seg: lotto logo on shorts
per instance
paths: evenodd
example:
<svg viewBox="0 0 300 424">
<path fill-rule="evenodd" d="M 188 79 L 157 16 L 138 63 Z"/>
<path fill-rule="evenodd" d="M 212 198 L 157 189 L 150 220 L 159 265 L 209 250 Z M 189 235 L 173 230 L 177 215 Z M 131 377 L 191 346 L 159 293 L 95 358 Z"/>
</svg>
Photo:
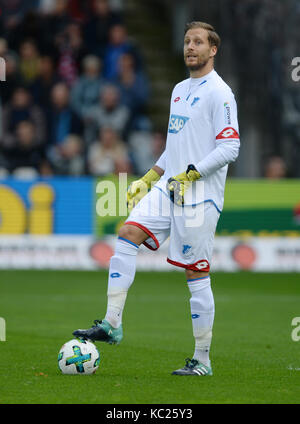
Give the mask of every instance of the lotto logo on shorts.
<svg viewBox="0 0 300 424">
<path fill-rule="evenodd" d="M 210 268 L 209 262 L 205 259 L 201 260 L 192 265 L 189 266 L 189 269 L 191 269 L 195 271 L 198 271 L 209 272 Z"/>
<path fill-rule="evenodd" d="M 177 133 L 183 128 L 185 124 L 189 119 L 189 117 L 181 116 L 172 114 L 170 118 L 168 132 L 176 134 Z"/>
<path fill-rule="evenodd" d="M 231 127 L 228 127 L 223 130 L 217 135 L 216 139 L 239 139 L 239 135 L 237 131 L 235 129 Z"/>
</svg>

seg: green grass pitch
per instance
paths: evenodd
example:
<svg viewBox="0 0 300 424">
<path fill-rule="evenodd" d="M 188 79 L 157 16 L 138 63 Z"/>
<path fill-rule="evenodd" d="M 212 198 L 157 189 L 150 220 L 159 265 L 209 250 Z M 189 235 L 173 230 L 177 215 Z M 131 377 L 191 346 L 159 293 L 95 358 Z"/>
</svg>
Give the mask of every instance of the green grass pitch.
<svg viewBox="0 0 300 424">
<path fill-rule="evenodd" d="M 89 376 L 70 376 L 61 374 L 57 365 L 57 354 L 63 343 L 71 339 L 73 329 L 89 327 L 93 319 L 102 318 L 106 308 L 106 272 L 42 271 L 0 271 L 0 316 L 5 317 L 7 329 L 6 341 L 0 342 L 0 403 L 47 403 L 157 404 L 246 403 L 299 403 L 300 397 L 299 381 L 300 375 L 300 343 L 292 340 L 292 319 L 300 315 L 300 274 L 212 273 L 212 284 L 215 297 L 216 311 L 211 357 L 214 375 L 210 377 L 183 377 L 170 375 L 173 370 L 183 365 L 185 357 L 192 357 L 194 345 L 189 307 L 189 292 L 182 272 L 162 273 L 137 272 L 135 283 L 130 290 L 123 321 L 124 329 L 124 339 L 118 347 L 97 342 L 101 357 L 100 366 L 96 374 Z"/>
</svg>

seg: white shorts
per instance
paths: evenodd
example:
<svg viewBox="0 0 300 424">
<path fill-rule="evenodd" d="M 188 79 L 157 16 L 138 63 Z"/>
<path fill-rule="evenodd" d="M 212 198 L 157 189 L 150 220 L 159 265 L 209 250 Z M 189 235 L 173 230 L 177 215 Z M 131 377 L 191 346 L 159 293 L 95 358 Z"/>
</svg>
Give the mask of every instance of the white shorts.
<svg viewBox="0 0 300 424">
<path fill-rule="evenodd" d="M 211 201 L 204 202 L 196 206 L 190 206 L 180 207 L 173 204 L 165 193 L 158 188 L 154 187 L 137 205 L 132 211 L 124 225 L 134 225 L 140 228 L 150 236 L 143 244 L 151 250 L 157 250 L 164 242 L 170 236 L 168 255 L 167 261 L 176 266 L 196 271 L 209 271 L 211 261 L 215 231 L 220 214 L 219 212 Z"/>
</svg>

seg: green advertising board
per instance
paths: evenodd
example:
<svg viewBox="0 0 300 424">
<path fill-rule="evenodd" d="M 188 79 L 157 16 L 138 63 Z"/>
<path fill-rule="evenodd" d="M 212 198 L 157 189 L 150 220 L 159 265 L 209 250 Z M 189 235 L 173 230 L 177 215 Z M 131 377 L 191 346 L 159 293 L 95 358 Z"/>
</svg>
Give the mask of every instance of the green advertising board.
<svg viewBox="0 0 300 424">
<path fill-rule="evenodd" d="M 226 186 L 224 208 L 219 221 L 217 231 L 218 235 L 236 235 L 249 232 L 249 235 L 274 236 L 300 236 L 300 180 L 281 180 L 277 181 L 265 180 L 246 180 L 228 179 Z"/>
<path fill-rule="evenodd" d="M 277 181 L 265 180 L 252 180 L 228 179 L 226 184 L 224 208 L 220 217 L 217 229 L 217 235 L 247 235 L 270 236 L 300 236 L 300 180 L 281 180 Z M 95 236 L 100 237 L 110 234 L 116 234 L 118 229 L 127 218 L 126 210 L 124 211 L 126 188 L 135 178 L 130 176 L 123 181 L 113 175 L 105 178 L 99 178 L 95 180 Z M 108 190 L 114 187 L 116 196 L 107 196 Z M 101 216 L 96 212 L 98 203 L 98 211 L 101 210 Z"/>
</svg>

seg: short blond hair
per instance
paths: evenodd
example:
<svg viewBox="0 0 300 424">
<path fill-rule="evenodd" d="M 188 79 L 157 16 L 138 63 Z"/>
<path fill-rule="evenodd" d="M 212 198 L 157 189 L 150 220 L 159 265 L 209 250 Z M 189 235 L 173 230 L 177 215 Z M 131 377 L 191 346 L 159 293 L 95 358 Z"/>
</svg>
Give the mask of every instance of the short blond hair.
<svg viewBox="0 0 300 424">
<path fill-rule="evenodd" d="M 196 28 L 200 28 L 205 29 L 208 33 L 208 40 L 210 45 L 219 48 L 221 43 L 221 40 L 219 36 L 215 30 L 213 26 L 207 23 L 199 21 L 192 21 L 194 22 L 187 23 L 185 27 L 185 31 L 184 34 L 186 34 L 188 30 L 190 30 Z"/>
</svg>

